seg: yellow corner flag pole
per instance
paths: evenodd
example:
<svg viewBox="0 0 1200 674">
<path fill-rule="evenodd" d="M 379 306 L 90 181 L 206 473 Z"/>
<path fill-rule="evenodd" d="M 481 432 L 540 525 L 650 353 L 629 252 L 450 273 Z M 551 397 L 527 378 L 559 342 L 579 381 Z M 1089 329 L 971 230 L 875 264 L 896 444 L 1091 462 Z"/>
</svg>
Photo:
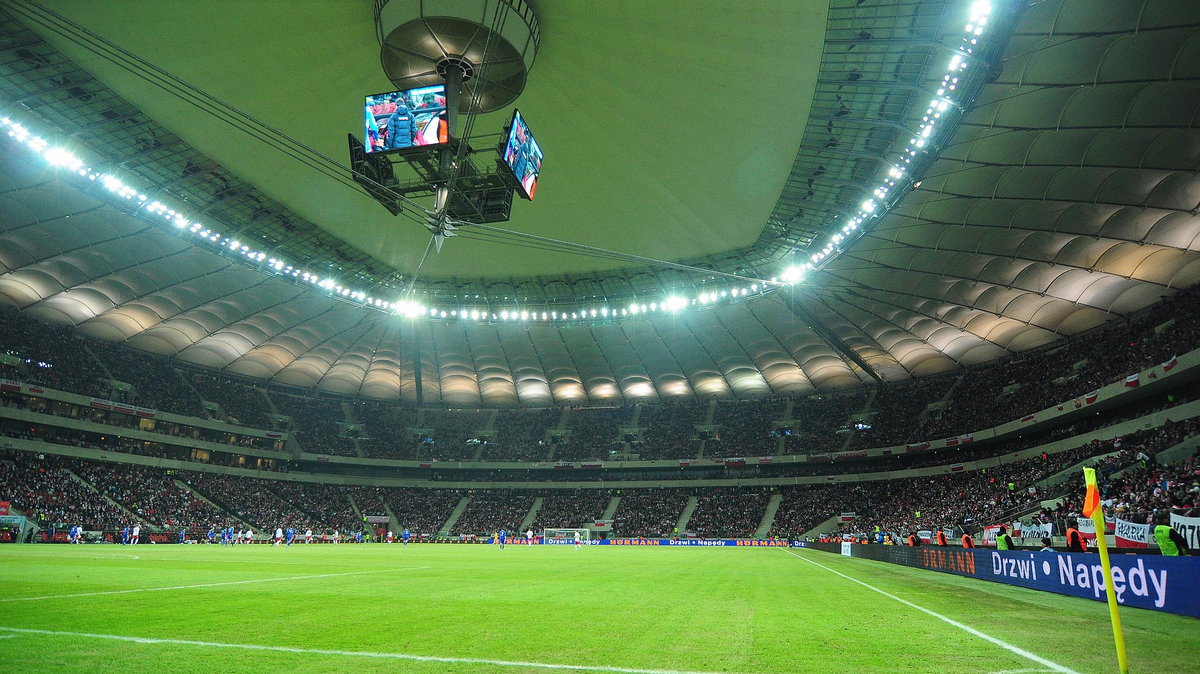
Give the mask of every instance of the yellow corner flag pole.
<svg viewBox="0 0 1200 674">
<path fill-rule="evenodd" d="M 1094 468 L 1083 468 L 1087 490 L 1083 510 L 1083 515 L 1092 519 L 1095 524 L 1096 541 L 1105 580 L 1106 593 L 1119 667 L 1121 674 L 1129 674 L 1127 653 L 1119 613 L 1119 607 L 1113 582 L 1110 561 L 1105 538 L 1106 526 L 1099 496 Z"/>
</svg>

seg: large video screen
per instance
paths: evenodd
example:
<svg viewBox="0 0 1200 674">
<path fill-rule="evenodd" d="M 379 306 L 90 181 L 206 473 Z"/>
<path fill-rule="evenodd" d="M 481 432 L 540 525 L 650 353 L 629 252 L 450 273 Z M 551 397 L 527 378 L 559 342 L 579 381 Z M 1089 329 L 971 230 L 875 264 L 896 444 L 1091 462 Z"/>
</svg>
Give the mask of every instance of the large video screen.
<svg viewBox="0 0 1200 674">
<path fill-rule="evenodd" d="M 523 197 L 530 200 L 534 198 L 543 158 L 543 152 L 530 131 L 528 126 L 519 111 L 514 111 L 502 157 L 505 164 L 512 172 L 521 186 L 520 191 Z"/>
<path fill-rule="evenodd" d="M 448 142 L 446 116 L 446 100 L 444 84 L 366 96 L 364 107 L 365 124 L 364 135 L 364 145 L 367 153 L 379 153 L 425 146 L 437 146 Z"/>
</svg>

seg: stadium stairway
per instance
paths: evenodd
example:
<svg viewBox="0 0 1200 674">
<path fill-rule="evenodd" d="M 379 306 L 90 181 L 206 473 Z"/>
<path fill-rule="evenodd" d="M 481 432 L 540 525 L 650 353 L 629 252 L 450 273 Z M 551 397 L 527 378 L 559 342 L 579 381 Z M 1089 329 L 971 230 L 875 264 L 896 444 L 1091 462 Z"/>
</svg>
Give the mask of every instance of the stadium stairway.
<svg viewBox="0 0 1200 674">
<path fill-rule="evenodd" d="M 795 404 L 795 400 L 791 398 L 785 399 L 784 407 L 778 420 L 788 422 L 794 430 L 796 423 L 793 415 Z M 775 455 L 782 455 L 787 453 L 786 448 L 786 438 L 782 432 L 776 440 Z"/>
<path fill-rule="evenodd" d="M 856 413 L 852 413 L 851 418 L 853 418 L 857 415 L 862 415 L 868 419 L 875 399 L 880 388 L 876 386 L 870 389 L 870 392 L 862 409 Z M 845 440 L 838 451 L 847 451 L 850 447 L 855 435 L 856 431 L 853 430 L 847 434 Z"/>
<path fill-rule="evenodd" d="M 239 518 L 227 509 L 209 499 L 193 489 L 185 482 L 175 478 L 173 481 L 175 485 L 186 492 L 191 494 L 194 498 L 207 503 L 225 514 L 225 516 L 239 523 L 244 527 L 250 527 L 249 523 Z"/>
<path fill-rule="evenodd" d="M 687 503 L 680 516 L 675 527 L 677 532 L 684 532 L 690 520 L 698 505 L 698 498 L 695 496 L 689 496 Z"/>
<path fill-rule="evenodd" d="M 818 524 L 813 526 L 808 530 L 799 534 L 796 538 L 801 539 L 820 533 L 833 531 L 839 527 L 841 523 L 840 513 L 832 516 Z"/>
<path fill-rule="evenodd" d="M 531 527 L 542 507 L 544 502 L 544 497 L 536 497 L 533 502 L 530 509 L 519 525 L 518 532 L 526 530 Z"/>
<path fill-rule="evenodd" d="M 74 472 L 64 467 L 62 469 L 64 473 L 120 510 L 138 522 L 149 531 L 157 532 L 163 530 L 163 527 L 153 525 L 148 521 L 132 511 L 121 503 L 110 498 L 96 487 L 85 479 Z"/>
<path fill-rule="evenodd" d="M 361 522 L 365 522 L 365 518 L 354 497 L 348 490 L 345 495 L 349 501 L 352 509 L 356 517 L 356 521 Z"/>
<path fill-rule="evenodd" d="M 280 415 L 279 410 L 274 401 L 270 396 L 265 389 L 254 386 L 252 389 L 262 396 L 262 397 L 266 402 L 269 409 L 273 415 Z"/>
<path fill-rule="evenodd" d="M 1110 457 L 1115 456 L 1120 453 L 1119 451 L 1106 453 L 1089 457 L 1065 469 L 1036 482 L 1035 484 L 1039 489 L 1054 486 L 1073 479 L 1082 480 L 1082 469 Z"/>
<path fill-rule="evenodd" d="M 438 537 L 446 537 L 461 517 L 470 501 L 470 496 L 463 496 L 456 505 L 447 520 L 438 531 Z"/>
<path fill-rule="evenodd" d="M 89 356 L 93 363 L 97 365 L 102 372 L 104 372 L 109 379 L 114 379 L 112 373 L 104 362 L 99 358 L 95 354 L 86 344 L 80 343 L 81 350 Z"/>
<path fill-rule="evenodd" d="M 771 496 L 766 508 L 762 519 L 754 534 L 754 538 L 759 539 L 767 538 L 782 500 L 782 494 L 776 493 Z"/>
<path fill-rule="evenodd" d="M 402 527 L 396 515 L 386 500 L 381 499 L 385 513 L 389 517 L 388 529 L 398 536 L 402 531 Z"/>
<path fill-rule="evenodd" d="M 1200 446 L 1200 435 L 1187 438 L 1173 447 L 1168 448 L 1155 455 L 1155 459 L 1159 464 L 1171 463 L 1175 463 L 1183 460 L 1196 453 L 1197 446 Z"/>
<path fill-rule="evenodd" d="M 621 500 L 621 496 L 612 496 L 600 519 L 607 520 L 612 520 L 619 505 Z"/>
</svg>

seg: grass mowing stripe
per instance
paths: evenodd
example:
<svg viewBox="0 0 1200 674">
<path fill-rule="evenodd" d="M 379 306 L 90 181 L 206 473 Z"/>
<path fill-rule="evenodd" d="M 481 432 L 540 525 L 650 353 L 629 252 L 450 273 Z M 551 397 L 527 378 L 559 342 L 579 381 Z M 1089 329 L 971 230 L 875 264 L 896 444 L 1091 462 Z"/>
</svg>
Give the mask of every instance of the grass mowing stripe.
<svg viewBox="0 0 1200 674">
<path fill-rule="evenodd" d="M 89 633 L 18 628 L 0 626 L 0 630 L 21 634 L 30 634 L 111 640 L 144 644 L 186 645 L 210 648 L 221 648 L 301 654 L 340 656 L 458 664 L 470 664 L 555 670 L 605 672 L 621 674 L 716 674 L 711 673 L 681 670 L 627 668 L 623 667 L 545 663 L 475 658 L 427 656 L 400 653 L 366 652 L 230 643 Z"/>
<path fill-rule="evenodd" d="M 785 550 L 788 554 L 866 588 L 924 613 L 977 637 L 985 640 L 1020 656 L 1049 668 L 1053 671 L 1068 674 L 1080 674 L 1073 670 L 1018 647 L 986 634 L 978 630 L 928 609 L 920 606 L 857 579 L 851 577 L 790 550 Z"/>
<path fill-rule="evenodd" d="M 168 591 L 271 582 L 345 576 L 408 569 L 426 569 L 430 567 L 395 567 L 391 568 L 337 573 L 293 576 L 198 584 L 105 591 L 26 597 L 5 598 L 0 599 L 0 603 L 54 599 L 73 598 L 146 592 Z"/>
</svg>

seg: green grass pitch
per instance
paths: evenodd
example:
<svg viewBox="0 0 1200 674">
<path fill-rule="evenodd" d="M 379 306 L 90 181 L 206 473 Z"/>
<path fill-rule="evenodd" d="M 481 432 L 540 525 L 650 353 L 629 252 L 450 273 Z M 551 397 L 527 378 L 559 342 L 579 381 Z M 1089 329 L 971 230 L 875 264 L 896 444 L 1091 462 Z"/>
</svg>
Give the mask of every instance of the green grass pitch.
<svg viewBox="0 0 1200 674">
<path fill-rule="evenodd" d="M 597 671 L 725 672 L 883 672 L 1116 671 L 1116 665 L 1105 604 L 819 552 L 764 548 L 648 548 L 547 546 L 427 545 L 253 546 L 3 546 L 0 550 L 0 671 L 227 672 L 297 671 L 502 672 Z M 1133 672 L 1200 671 L 1200 620 L 1135 609 L 1122 610 Z M 837 575 L 834 570 L 1051 662 L 1043 664 Z"/>
</svg>

